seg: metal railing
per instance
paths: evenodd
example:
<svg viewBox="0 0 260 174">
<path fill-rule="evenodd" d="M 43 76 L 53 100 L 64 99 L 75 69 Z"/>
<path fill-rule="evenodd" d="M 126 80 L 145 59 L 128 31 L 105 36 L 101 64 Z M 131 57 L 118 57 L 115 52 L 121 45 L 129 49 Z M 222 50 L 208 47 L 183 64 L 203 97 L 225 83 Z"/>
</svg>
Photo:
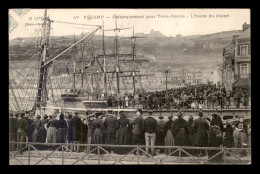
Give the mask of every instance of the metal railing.
<svg viewBox="0 0 260 174">
<path fill-rule="evenodd" d="M 116 164 L 133 164 L 137 165 L 150 164 L 156 164 L 160 165 L 169 164 L 251 164 L 251 148 L 237 148 L 215 147 L 202 147 L 180 146 L 153 146 L 156 150 L 157 154 L 160 149 L 171 151 L 167 154 L 158 154 L 153 156 L 145 151 L 146 145 L 119 145 L 97 144 L 77 144 L 76 143 L 77 148 L 83 149 L 83 152 L 73 152 L 69 147 L 76 144 L 61 143 L 39 143 L 25 142 L 21 143 L 17 142 L 8 142 L 11 144 L 21 145 L 25 146 L 18 151 L 9 151 L 9 164 L 12 165 L 71 165 L 78 165 L 82 164 L 87 165 L 103 165 L 107 164 L 111 165 Z M 194 155 L 194 152 L 199 150 L 205 151 L 206 156 L 200 157 Z M 110 152 L 111 149 L 117 152 L 118 149 L 122 149 L 126 150 L 125 153 L 120 155 L 115 153 Z M 243 157 L 236 156 L 237 154 L 242 151 L 246 151 L 249 156 Z M 40 147 L 52 147 L 52 150 L 39 150 Z M 207 154 L 212 154 L 209 158 Z M 21 154 L 19 152 L 21 151 L 25 151 Z"/>
<path fill-rule="evenodd" d="M 199 109 L 199 103 L 204 108 L 216 110 L 229 109 L 231 109 L 230 110 L 239 108 L 248 109 L 252 106 L 250 104 L 250 100 L 249 98 L 248 105 L 244 106 L 244 100 L 240 100 L 239 104 L 238 105 L 238 101 L 232 98 L 230 99 L 220 99 L 222 100 L 217 99 L 213 101 L 214 100 L 199 100 L 195 99 L 189 100 L 178 100 L 174 99 L 174 102 L 165 100 L 164 102 L 158 101 L 153 101 L 149 102 L 148 100 L 137 101 L 133 101 L 129 100 L 128 105 L 128 107 L 125 106 L 125 102 L 121 101 L 120 109 L 121 108 L 135 108 L 136 106 L 140 107 L 140 106 L 145 109 L 152 109 L 156 110 L 163 109 L 195 109 Z M 118 107 L 119 104 L 113 104 L 112 108 L 113 107 Z M 114 103 L 118 103 L 117 101 Z"/>
</svg>

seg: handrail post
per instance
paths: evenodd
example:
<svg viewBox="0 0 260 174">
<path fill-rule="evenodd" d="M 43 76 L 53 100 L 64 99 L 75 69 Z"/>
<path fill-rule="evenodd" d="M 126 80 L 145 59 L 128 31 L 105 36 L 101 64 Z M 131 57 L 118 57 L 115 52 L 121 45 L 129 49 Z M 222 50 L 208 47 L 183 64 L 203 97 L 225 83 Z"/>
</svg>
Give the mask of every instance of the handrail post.
<svg viewBox="0 0 260 174">
<path fill-rule="evenodd" d="M 64 148 L 62 144 L 62 165 L 64 165 Z"/>
<path fill-rule="evenodd" d="M 100 164 L 100 146 L 98 144 L 98 164 Z"/>
<path fill-rule="evenodd" d="M 179 148 L 179 159 L 180 161 L 178 162 L 181 162 L 181 148 Z"/>
<path fill-rule="evenodd" d="M 226 165 L 226 148 L 224 146 L 223 151 L 224 152 L 223 155 L 224 162 Z"/>
<path fill-rule="evenodd" d="M 28 165 L 30 165 L 30 144 L 28 142 Z"/>
<path fill-rule="evenodd" d="M 139 146 L 137 146 L 137 160 L 139 166 Z"/>
</svg>

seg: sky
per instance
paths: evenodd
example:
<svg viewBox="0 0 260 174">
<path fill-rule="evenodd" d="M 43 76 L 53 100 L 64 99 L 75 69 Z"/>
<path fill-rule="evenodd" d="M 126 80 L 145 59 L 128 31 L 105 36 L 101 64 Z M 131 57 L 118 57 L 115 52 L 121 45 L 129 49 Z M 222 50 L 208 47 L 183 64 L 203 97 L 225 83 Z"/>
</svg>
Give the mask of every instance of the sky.
<svg viewBox="0 0 260 174">
<path fill-rule="evenodd" d="M 120 16 L 117 20 L 117 24 L 119 28 L 123 28 L 132 27 L 129 29 L 119 32 L 119 36 L 128 36 L 132 35 L 134 25 L 135 33 L 143 33 L 148 34 L 151 30 L 160 31 L 163 35 L 175 37 L 178 33 L 183 36 L 194 35 L 201 35 L 214 33 L 223 31 L 236 30 L 242 30 L 242 26 L 245 22 L 250 25 L 250 9 L 48 9 L 47 12 L 49 17 L 54 21 L 52 24 L 51 35 L 58 36 L 80 34 L 82 31 L 82 27 L 84 27 L 83 32 L 93 31 L 96 27 L 89 27 L 80 25 L 64 24 L 59 23 L 55 21 L 61 21 L 81 24 L 94 25 L 102 25 L 102 21 L 104 20 L 105 30 L 115 28 L 115 22 L 114 15 Z M 12 27 L 9 26 L 9 40 L 19 37 L 27 37 L 40 36 L 42 18 L 44 14 L 44 9 L 26 9 L 23 14 L 16 13 L 16 9 L 9 9 L 9 25 L 11 19 Z M 105 35 L 114 35 L 114 31 L 105 32 Z M 97 34 L 101 34 L 100 30 Z"/>
</svg>

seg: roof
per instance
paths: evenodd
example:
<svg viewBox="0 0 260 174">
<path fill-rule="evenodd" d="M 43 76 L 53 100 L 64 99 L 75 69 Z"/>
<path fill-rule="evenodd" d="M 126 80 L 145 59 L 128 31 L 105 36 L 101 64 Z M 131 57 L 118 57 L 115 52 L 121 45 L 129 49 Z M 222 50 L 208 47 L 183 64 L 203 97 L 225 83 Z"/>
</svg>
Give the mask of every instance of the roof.
<svg viewBox="0 0 260 174">
<path fill-rule="evenodd" d="M 250 26 L 249 28 L 237 37 L 236 39 L 240 39 L 251 38 Z"/>
<path fill-rule="evenodd" d="M 233 87 L 244 87 L 249 86 L 249 79 L 247 78 L 242 78 L 238 79 L 237 81 L 235 81 L 233 85 L 235 86 Z"/>
</svg>

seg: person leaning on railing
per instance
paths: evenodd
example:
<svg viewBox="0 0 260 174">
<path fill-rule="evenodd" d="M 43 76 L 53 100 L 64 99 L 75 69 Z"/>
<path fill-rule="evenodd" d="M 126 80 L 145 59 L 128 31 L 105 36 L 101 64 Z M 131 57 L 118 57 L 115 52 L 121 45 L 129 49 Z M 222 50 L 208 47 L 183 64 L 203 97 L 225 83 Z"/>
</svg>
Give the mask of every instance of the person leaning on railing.
<svg viewBox="0 0 260 174">
<path fill-rule="evenodd" d="M 17 142 L 26 142 L 26 139 L 28 131 L 28 124 L 25 118 L 24 119 L 25 114 L 24 112 L 20 114 L 20 119 L 18 120 L 17 127 Z M 25 147 L 25 144 L 18 144 L 18 148 L 17 149 L 21 155 L 24 151 L 25 151 L 27 150 L 23 147 Z"/>
</svg>

